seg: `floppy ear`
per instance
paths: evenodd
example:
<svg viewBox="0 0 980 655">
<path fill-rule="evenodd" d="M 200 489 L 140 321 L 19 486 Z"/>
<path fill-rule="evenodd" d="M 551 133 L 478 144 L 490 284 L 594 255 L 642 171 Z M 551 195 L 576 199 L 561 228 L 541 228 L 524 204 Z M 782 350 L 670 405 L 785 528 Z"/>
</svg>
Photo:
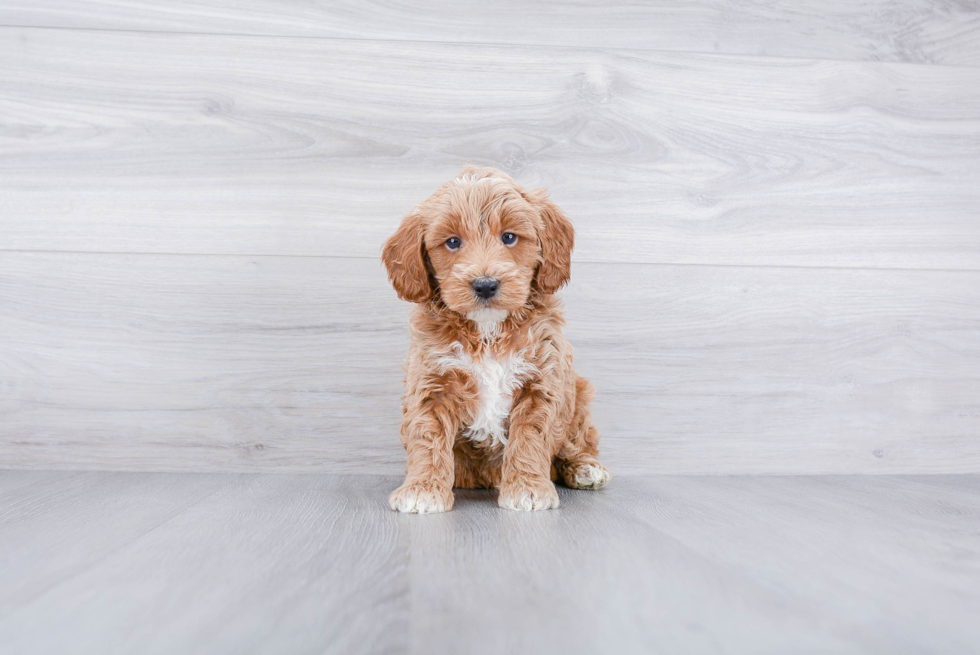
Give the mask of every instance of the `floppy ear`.
<svg viewBox="0 0 980 655">
<path fill-rule="evenodd" d="M 570 222 L 559 208 L 549 200 L 547 191 L 543 189 L 535 189 L 525 194 L 527 201 L 538 210 L 543 226 L 538 236 L 542 257 L 536 276 L 537 287 L 544 294 L 553 294 L 568 281 L 570 276 L 571 253 L 574 246 L 574 230 Z"/>
<path fill-rule="evenodd" d="M 431 298 L 432 292 L 425 260 L 422 219 L 420 213 L 416 210 L 406 216 L 397 230 L 384 244 L 382 252 L 382 260 L 386 267 L 389 279 L 399 298 L 406 301 L 418 303 Z"/>
</svg>

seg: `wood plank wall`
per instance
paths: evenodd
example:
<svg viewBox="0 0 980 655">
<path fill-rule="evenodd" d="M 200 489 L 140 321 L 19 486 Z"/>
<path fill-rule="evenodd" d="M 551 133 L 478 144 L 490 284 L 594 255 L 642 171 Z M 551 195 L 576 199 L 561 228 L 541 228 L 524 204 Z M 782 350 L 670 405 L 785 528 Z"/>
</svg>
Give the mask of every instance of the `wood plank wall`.
<svg viewBox="0 0 980 655">
<path fill-rule="evenodd" d="M 408 209 L 466 163 L 497 166 L 530 186 L 547 186 L 579 230 L 572 285 L 564 292 L 579 369 L 598 386 L 596 412 L 606 462 L 615 473 L 817 473 L 980 472 L 980 10 L 941 2 L 655 3 L 500 3 L 390 6 L 384 3 L 134 2 L 0 2 L 0 467 L 160 470 L 272 470 L 398 473 L 405 459 L 396 435 L 407 308 L 387 285 L 378 258 L 379 246 Z"/>
</svg>

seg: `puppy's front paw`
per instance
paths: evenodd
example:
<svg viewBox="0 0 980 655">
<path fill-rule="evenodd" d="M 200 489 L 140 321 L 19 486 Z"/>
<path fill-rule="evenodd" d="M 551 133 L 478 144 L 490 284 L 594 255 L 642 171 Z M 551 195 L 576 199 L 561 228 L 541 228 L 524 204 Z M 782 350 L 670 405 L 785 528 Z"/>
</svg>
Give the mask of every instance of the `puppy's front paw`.
<svg viewBox="0 0 980 655">
<path fill-rule="evenodd" d="M 557 491 L 553 483 L 548 480 L 527 483 L 523 482 L 503 485 L 498 498 L 498 505 L 503 508 L 521 511 L 544 510 L 559 507 L 559 499 Z"/>
<path fill-rule="evenodd" d="M 393 510 L 405 513 L 416 513 L 420 514 L 445 512 L 451 510 L 453 506 L 453 495 L 451 490 L 442 490 L 430 485 L 418 483 L 405 483 L 389 495 L 389 506 Z"/>
</svg>

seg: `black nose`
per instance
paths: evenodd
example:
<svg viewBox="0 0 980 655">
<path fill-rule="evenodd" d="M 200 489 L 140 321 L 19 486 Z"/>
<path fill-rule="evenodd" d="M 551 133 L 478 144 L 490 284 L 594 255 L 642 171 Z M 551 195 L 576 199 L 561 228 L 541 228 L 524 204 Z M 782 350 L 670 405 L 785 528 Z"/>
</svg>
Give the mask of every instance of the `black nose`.
<svg viewBox="0 0 980 655">
<path fill-rule="evenodd" d="M 488 300 L 492 298 L 496 295 L 499 288 L 499 282 L 496 278 L 490 277 L 481 277 L 475 279 L 472 283 L 472 287 L 476 295 L 483 300 Z"/>
</svg>

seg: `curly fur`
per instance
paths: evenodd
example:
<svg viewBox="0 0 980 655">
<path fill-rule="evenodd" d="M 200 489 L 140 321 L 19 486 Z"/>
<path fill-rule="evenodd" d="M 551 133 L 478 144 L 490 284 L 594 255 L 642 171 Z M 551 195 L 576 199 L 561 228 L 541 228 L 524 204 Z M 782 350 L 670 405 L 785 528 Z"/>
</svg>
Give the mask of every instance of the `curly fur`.
<svg viewBox="0 0 980 655">
<path fill-rule="evenodd" d="M 610 480 L 609 472 L 598 462 L 599 435 L 592 424 L 589 408 L 593 393 L 590 383 L 573 371 L 573 349 L 560 331 L 564 323 L 560 302 L 553 294 L 568 281 L 575 230 L 543 189 L 527 191 L 506 174 L 493 169 L 468 166 L 407 215 L 383 248 L 381 256 L 398 297 L 416 304 L 410 322 L 411 342 L 407 359 L 401 440 L 409 455 L 405 482 L 388 499 L 393 510 L 420 513 L 447 511 L 453 507 L 453 486 L 499 488 L 499 506 L 523 510 L 555 508 L 560 502 L 553 482 L 559 479 L 572 488 L 598 489 Z M 489 301 L 478 298 L 471 284 L 479 276 L 497 278 L 500 290 Z M 451 236 L 462 240 L 456 251 L 446 246 Z M 518 239 L 508 246 L 500 238 L 507 231 Z"/>
</svg>

